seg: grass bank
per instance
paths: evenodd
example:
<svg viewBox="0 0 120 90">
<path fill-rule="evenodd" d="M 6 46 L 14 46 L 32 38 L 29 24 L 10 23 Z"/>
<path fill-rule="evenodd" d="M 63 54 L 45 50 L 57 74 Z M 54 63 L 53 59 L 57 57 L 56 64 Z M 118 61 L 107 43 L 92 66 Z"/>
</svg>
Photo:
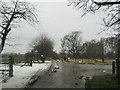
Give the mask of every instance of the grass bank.
<svg viewBox="0 0 120 90">
<path fill-rule="evenodd" d="M 115 76 L 109 75 L 101 75 L 97 76 L 94 76 L 92 80 L 88 80 L 85 85 L 86 89 L 90 90 L 88 89 L 92 88 L 118 88 L 118 86 L 117 81 Z"/>
</svg>

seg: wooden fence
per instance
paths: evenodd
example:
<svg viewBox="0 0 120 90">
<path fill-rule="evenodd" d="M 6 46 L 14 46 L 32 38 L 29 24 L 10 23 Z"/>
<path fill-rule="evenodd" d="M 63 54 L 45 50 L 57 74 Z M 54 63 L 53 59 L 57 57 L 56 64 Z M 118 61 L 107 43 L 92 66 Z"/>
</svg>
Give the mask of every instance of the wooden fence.
<svg viewBox="0 0 120 90">
<path fill-rule="evenodd" d="M 1 60 L 0 65 L 0 72 L 2 75 L 2 83 L 4 81 L 5 82 L 8 77 L 13 77 L 13 67 L 14 61 L 13 57 L 10 56 L 9 58 L 0 58 L 0 62 Z"/>
</svg>

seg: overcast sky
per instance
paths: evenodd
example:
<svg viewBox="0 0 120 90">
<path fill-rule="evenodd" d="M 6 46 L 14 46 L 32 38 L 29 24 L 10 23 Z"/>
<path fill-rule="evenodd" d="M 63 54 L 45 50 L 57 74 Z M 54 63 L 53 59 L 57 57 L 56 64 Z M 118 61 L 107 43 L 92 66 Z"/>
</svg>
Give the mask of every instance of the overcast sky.
<svg viewBox="0 0 120 90">
<path fill-rule="evenodd" d="M 86 40 L 96 39 L 100 39 L 102 37 L 107 37 L 106 32 L 104 32 L 99 35 L 96 34 L 102 30 L 99 28 L 102 28 L 101 23 L 102 25 L 102 17 L 104 17 L 103 11 L 102 13 L 98 13 L 94 15 L 92 14 L 88 14 L 82 18 L 81 19 L 82 12 L 79 11 L 75 9 L 71 6 L 67 6 L 68 2 L 64 0 L 44 0 L 44 3 L 43 0 L 34 0 L 36 2 L 32 2 L 32 4 L 34 4 L 36 8 L 37 12 L 40 22 L 40 24 L 36 27 L 34 26 L 33 28 L 31 25 L 27 24 L 24 22 L 20 24 L 19 28 L 15 28 L 14 30 L 10 32 L 9 37 L 9 43 L 13 44 L 14 43 L 19 45 L 15 46 L 6 46 L 4 50 L 4 52 L 24 53 L 25 53 L 30 50 L 29 45 L 32 40 L 33 39 L 37 36 L 43 33 L 46 34 L 54 40 L 55 46 L 54 50 L 58 50 L 56 51 L 59 52 L 61 48 L 60 44 L 61 44 L 60 40 L 65 35 L 73 31 L 82 31 L 82 35 L 83 42 Z M 29 0 L 32 1 L 34 1 L 33 0 Z M 59 2 L 54 2 L 57 1 Z"/>
</svg>

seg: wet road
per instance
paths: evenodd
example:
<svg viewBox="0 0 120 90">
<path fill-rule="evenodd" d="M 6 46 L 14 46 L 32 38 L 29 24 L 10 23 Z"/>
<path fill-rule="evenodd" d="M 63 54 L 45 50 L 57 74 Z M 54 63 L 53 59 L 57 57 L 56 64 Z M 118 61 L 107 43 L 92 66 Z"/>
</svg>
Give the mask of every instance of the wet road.
<svg viewBox="0 0 120 90">
<path fill-rule="evenodd" d="M 101 71 L 105 70 L 107 71 L 108 69 L 108 73 L 110 70 L 111 72 L 110 67 L 108 64 L 107 66 L 103 65 L 105 66 L 97 65 L 98 66 L 94 65 L 79 64 L 75 62 L 74 63 L 70 63 L 59 61 L 54 61 L 53 68 L 45 75 L 39 78 L 39 80 L 32 85 L 28 87 L 31 88 L 84 88 L 85 86 L 85 77 L 88 76 L 93 76 L 99 74 L 103 74 L 103 72 Z M 53 71 L 54 65 L 55 64 L 59 66 L 59 69 L 55 69 L 58 71 L 55 72 Z"/>
<path fill-rule="evenodd" d="M 29 87 L 32 88 L 83 88 L 84 86 L 84 84 L 82 80 L 80 79 L 79 78 L 80 75 L 79 70 L 80 69 L 78 63 L 68 63 L 60 61 L 61 62 L 57 61 L 56 63 L 59 67 L 59 69 L 57 69 L 57 72 L 54 72 L 52 68 L 47 74 L 40 78 L 39 79 L 39 80 Z"/>
</svg>

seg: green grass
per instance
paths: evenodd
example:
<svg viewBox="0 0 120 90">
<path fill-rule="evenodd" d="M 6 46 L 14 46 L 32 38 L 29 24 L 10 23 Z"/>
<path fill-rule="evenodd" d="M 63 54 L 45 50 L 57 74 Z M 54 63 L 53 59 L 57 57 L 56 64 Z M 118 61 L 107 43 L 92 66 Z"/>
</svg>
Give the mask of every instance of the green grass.
<svg viewBox="0 0 120 90">
<path fill-rule="evenodd" d="M 105 62 L 103 63 L 102 60 L 98 59 L 70 59 L 67 61 L 72 62 L 78 61 L 76 62 L 81 61 L 87 63 L 91 63 L 100 64 L 112 64 L 113 59 L 105 59 Z"/>
<path fill-rule="evenodd" d="M 116 76 L 108 75 L 100 75 L 98 76 L 94 76 L 92 80 L 89 80 L 87 81 L 85 86 L 87 87 L 85 88 L 118 88 L 117 81 L 115 77 Z"/>
</svg>

